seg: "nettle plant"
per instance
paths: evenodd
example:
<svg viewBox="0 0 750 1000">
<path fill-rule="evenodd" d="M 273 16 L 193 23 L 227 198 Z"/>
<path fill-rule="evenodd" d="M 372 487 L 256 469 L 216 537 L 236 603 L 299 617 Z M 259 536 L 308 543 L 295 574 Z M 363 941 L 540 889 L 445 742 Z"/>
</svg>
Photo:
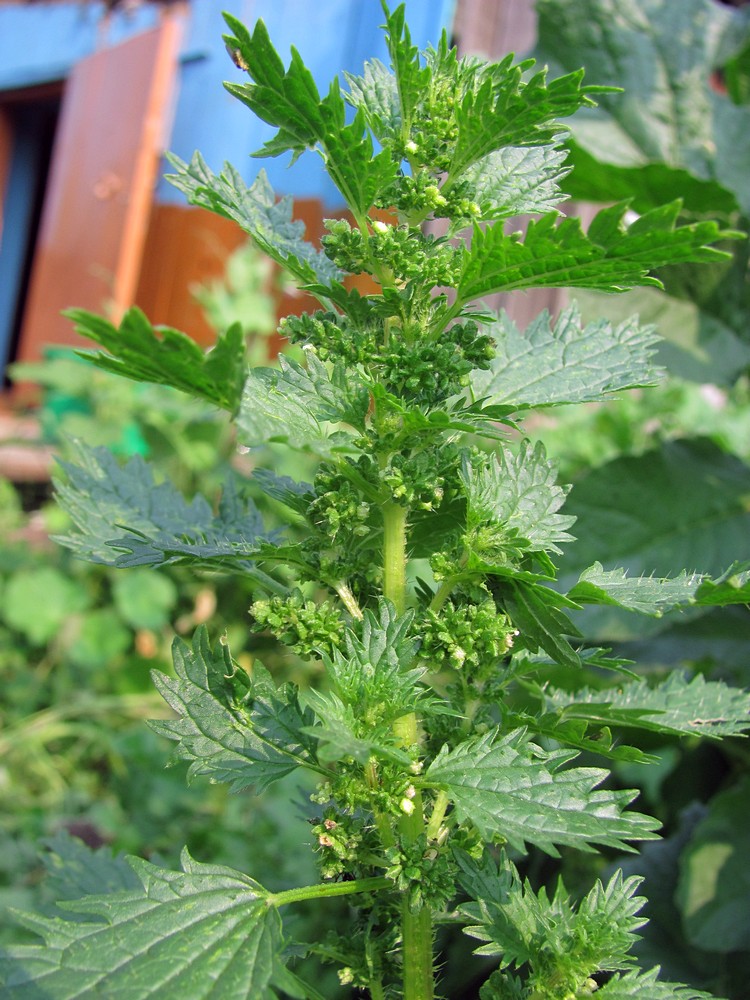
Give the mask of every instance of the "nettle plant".
<svg viewBox="0 0 750 1000">
<path fill-rule="evenodd" d="M 633 321 L 582 325 L 573 306 L 554 320 L 544 313 L 525 332 L 481 304 L 490 293 L 554 286 L 618 291 L 659 282 L 649 272 L 672 262 L 715 260 L 723 233 L 710 220 L 679 227 L 677 202 L 626 222 L 627 204 L 605 208 L 584 233 L 577 218 L 559 218 L 564 130 L 558 120 L 593 102 L 581 71 L 550 81 L 529 62 L 460 60 L 445 40 L 422 55 L 412 46 L 401 8 L 384 12 L 391 69 L 376 61 L 321 96 L 297 51 L 286 70 L 261 21 L 251 32 L 229 15 L 227 43 L 235 63 L 251 79 L 227 89 L 278 131 L 257 156 L 318 151 L 351 216 L 329 222 L 321 251 L 305 242 L 288 199 L 277 201 L 263 173 L 249 188 L 231 166 L 216 177 L 198 155 L 171 178 L 193 203 L 233 219 L 320 303 L 320 311 L 286 318 L 282 330 L 306 360 L 248 370 L 241 331 L 232 327 L 207 355 L 177 331 L 152 328 L 141 312 L 130 310 L 118 329 L 89 313 L 73 312 L 79 330 L 109 351 L 91 356 L 94 363 L 134 379 L 170 384 L 231 412 L 242 447 L 283 449 L 311 471 L 311 484 L 258 469 L 249 482 L 234 474 L 216 507 L 199 495 L 188 502 L 137 458 L 122 467 L 105 451 L 83 449 L 58 490 L 77 527 L 66 543 L 90 560 L 125 566 L 178 562 L 247 576 L 258 586 L 252 620 L 300 658 L 322 664 L 326 680 L 317 687 L 280 686 L 258 662 L 249 674 L 204 630 L 174 648 L 175 675 L 154 678 L 177 718 L 154 723 L 195 775 L 258 791 L 294 771 L 313 778 L 311 846 L 320 861 L 320 883 L 271 892 L 248 874 L 183 856 L 180 872 L 141 859 L 60 858 L 54 874 L 65 902 L 52 915 L 23 917 L 46 944 L 17 946 L 4 962 L 6 995 L 15 997 L 321 998 L 301 955 L 337 963 L 341 983 L 372 997 L 423 1000 L 436 996 L 436 927 L 461 927 L 497 965 L 480 990 L 481 1000 L 696 999 L 707 995 L 658 979 L 658 969 L 640 970 L 630 952 L 642 920 L 638 878 L 615 875 L 575 902 L 561 884 L 549 895 L 521 878 L 514 862 L 531 846 L 556 857 L 560 849 L 626 849 L 657 836 L 657 821 L 630 808 L 636 792 L 615 788 L 601 762 L 651 759 L 622 739 L 622 730 L 719 738 L 748 727 L 749 696 L 718 683 L 672 675 L 650 686 L 606 650 L 587 648 L 570 615 L 585 603 L 609 604 L 652 615 L 696 604 L 747 601 L 749 575 L 736 566 L 718 581 L 682 572 L 670 579 L 634 578 L 596 563 L 567 592 L 555 576 L 554 557 L 571 539 L 572 518 L 560 512 L 567 496 L 542 448 L 516 434 L 529 409 L 597 399 L 659 378 L 651 362 L 656 336 Z M 301 900 L 332 908 L 345 896 L 347 934 L 300 942 L 291 940 L 281 916 Z M 288 530 L 265 528 L 251 492 L 260 490 L 288 515 Z M 505 224 L 520 213 L 535 216 L 521 233 Z M 358 291 L 348 276 L 370 276 Z"/>
</svg>

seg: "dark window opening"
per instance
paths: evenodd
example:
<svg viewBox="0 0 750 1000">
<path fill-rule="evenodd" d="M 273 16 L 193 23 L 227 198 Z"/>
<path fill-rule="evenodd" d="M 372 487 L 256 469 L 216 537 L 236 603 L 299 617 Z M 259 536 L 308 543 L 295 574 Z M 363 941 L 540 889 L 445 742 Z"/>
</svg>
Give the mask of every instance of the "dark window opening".
<svg viewBox="0 0 750 1000">
<path fill-rule="evenodd" d="M 11 141 L 10 163 L 5 187 L 3 210 L 3 229 L 0 241 L 0 369 L 3 375 L 3 384 L 7 386 L 6 366 L 16 355 L 29 287 L 62 98 L 62 84 L 15 93 L 11 92 L 0 93 L 0 106 L 10 127 Z"/>
</svg>

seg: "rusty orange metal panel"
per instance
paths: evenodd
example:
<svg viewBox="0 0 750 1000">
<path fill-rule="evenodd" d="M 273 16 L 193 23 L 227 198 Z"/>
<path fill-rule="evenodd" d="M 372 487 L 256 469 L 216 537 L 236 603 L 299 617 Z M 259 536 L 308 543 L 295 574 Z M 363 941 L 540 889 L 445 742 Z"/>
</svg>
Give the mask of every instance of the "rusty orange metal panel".
<svg viewBox="0 0 750 1000">
<path fill-rule="evenodd" d="M 209 326 L 200 307 L 190 291 L 193 287 L 224 275 L 228 257 L 248 238 L 236 224 L 206 210 L 171 204 L 156 204 L 153 209 L 144 254 L 136 301 L 153 323 L 171 326 L 186 333 L 204 347 L 214 344 L 217 332 Z M 294 200 L 293 217 L 304 223 L 306 238 L 317 246 L 324 231 L 323 222 L 324 210 L 319 198 Z M 317 301 L 310 295 L 296 291 L 281 294 L 276 313 L 280 316 L 319 309 Z"/>
<path fill-rule="evenodd" d="M 153 323 L 170 326 L 185 332 L 203 346 L 213 345 L 217 332 L 212 330 L 191 291 L 194 286 L 222 276 L 225 270 L 227 259 L 247 238 L 235 223 L 203 209 L 171 204 L 156 204 L 153 208 L 142 263 L 136 301 Z"/>
<path fill-rule="evenodd" d="M 69 322 L 60 316 L 61 309 L 77 306 L 106 312 L 116 318 L 134 301 L 177 59 L 180 20 L 166 16 L 159 27 L 84 59 L 75 68 L 67 85 L 53 155 L 18 354 L 21 360 L 38 359 L 47 343 L 79 344 Z"/>
</svg>

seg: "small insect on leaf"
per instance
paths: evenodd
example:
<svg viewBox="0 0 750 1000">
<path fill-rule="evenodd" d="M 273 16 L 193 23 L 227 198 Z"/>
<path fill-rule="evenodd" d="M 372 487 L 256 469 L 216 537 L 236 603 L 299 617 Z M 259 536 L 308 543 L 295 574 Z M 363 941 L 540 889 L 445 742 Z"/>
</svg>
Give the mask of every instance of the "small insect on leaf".
<svg viewBox="0 0 750 1000">
<path fill-rule="evenodd" d="M 249 69 L 249 66 L 242 54 L 239 48 L 233 47 L 229 43 L 225 43 L 226 50 L 236 67 L 248 73 Z"/>
</svg>

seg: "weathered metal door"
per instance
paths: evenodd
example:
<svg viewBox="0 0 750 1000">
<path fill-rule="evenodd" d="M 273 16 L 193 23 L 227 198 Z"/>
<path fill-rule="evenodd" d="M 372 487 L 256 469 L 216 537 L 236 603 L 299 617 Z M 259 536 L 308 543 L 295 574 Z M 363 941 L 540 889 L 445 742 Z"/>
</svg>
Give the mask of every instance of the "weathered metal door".
<svg viewBox="0 0 750 1000">
<path fill-rule="evenodd" d="M 47 343 L 77 343 L 69 322 L 60 316 L 61 310 L 74 305 L 119 316 L 134 300 L 176 67 L 179 19 L 166 16 L 158 27 L 79 61 L 67 82 L 54 148 L 17 354 L 19 360 L 38 359 Z"/>
</svg>

